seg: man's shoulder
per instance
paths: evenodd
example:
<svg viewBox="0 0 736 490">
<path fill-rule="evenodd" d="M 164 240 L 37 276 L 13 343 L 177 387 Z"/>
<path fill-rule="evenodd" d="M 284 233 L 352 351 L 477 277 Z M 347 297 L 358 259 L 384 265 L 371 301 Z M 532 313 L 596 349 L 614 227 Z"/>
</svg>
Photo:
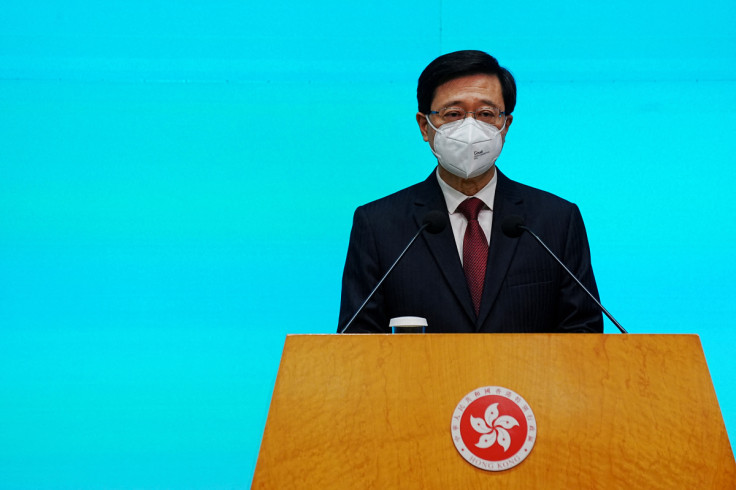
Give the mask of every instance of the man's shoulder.
<svg viewBox="0 0 736 490">
<path fill-rule="evenodd" d="M 431 175 L 427 179 L 365 204 L 361 205 L 358 209 L 364 212 L 370 213 L 395 212 L 403 208 L 411 208 L 417 203 L 427 203 L 437 198 L 437 192 L 441 197 L 441 192 L 438 184 L 433 180 L 435 175 Z"/>
<path fill-rule="evenodd" d="M 575 207 L 575 204 L 551 192 L 512 180 L 500 173 L 497 191 L 506 198 L 512 200 L 516 199 L 523 200 L 526 205 L 540 206 L 543 210 L 549 207 L 556 208 L 564 207 L 562 208 Z"/>
</svg>

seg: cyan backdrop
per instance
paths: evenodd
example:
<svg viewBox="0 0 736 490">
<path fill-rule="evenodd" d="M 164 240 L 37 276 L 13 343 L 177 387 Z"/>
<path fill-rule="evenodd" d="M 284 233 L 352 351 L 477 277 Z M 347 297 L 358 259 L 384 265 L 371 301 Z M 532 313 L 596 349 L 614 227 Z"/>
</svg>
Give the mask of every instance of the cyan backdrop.
<svg viewBox="0 0 736 490">
<path fill-rule="evenodd" d="M 732 194 L 736 145 L 736 3 L 711 1 L 515 2 L 501 4 L 470 2 L 252 2 L 231 0 L 59 2 L 45 0 L 5 5 L 0 20 L 0 488 L 249 488 L 286 333 L 332 333 L 336 326 L 342 268 L 354 207 L 426 178 L 435 163 L 416 127 L 415 81 L 424 66 L 440 53 L 469 48 L 487 50 L 513 71 L 519 84 L 519 103 L 499 166 L 512 178 L 551 191 L 579 204 L 586 220 L 602 302 L 633 333 L 699 333 L 731 439 L 736 428 L 734 367 L 736 202 Z"/>
</svg>

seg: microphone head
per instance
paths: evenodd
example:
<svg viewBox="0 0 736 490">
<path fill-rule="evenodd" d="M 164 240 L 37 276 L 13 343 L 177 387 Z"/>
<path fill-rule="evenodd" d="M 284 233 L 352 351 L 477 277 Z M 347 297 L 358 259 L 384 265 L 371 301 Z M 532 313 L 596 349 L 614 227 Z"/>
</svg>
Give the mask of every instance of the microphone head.
<svg viewBox="0 0 736 490">
<path fill-rule="evenodd" d="M 501 226 L 504 234 L 508 237 L 512 238 L 516 238 L 522 235 L 524 231 L 524 220 L 521 216 L 517 215 L 508 215 L 503 221 Z"/>
<path fill-rule="evenodd" d="M 437 210 L 432 210 L 427 213 L 423 218 L 422 225 L 427 225 L 426 230 L 430 233 L 435 234 L 439 233 L 444 230 L 448 223 L 449 219 L 447 213 Z"/>
</svg>

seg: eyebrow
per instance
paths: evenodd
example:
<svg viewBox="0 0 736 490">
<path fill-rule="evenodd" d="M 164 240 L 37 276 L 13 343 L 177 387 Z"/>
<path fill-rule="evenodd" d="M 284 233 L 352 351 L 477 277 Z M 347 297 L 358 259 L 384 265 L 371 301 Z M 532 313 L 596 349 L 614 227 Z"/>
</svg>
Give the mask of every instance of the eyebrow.
<svg viewBox="0 0 736 490">
<path fill-rule="evenodd" d="M 493 107 L 498 109 L 500 110 L 501 109 L 498 105 L 491 101 L 486 99 L 482 99 L 480 102 L 487 106 Z M 442 108 L 457 106 L 463 105 L 463 101 L 457 100 L 448 103 L 444 105 L 443 106 Z"/>
</svg>

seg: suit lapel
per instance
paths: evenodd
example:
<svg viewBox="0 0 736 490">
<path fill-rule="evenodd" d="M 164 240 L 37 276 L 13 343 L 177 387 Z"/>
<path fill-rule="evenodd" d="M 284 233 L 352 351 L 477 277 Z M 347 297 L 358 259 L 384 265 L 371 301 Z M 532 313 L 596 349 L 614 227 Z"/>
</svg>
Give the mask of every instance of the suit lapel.
<svg viewBox="0 0 736 490">
<path fill-rule="evenodd" d="M 476 329 L 480 330 L 487 318 L 494 304 L 499 293 L 519 241 L 505 236 L 501 228 L 504 218 L 510 215 L 515 214 L 525 217 L 521 197 L 514 182 L 507 178 L 497 169 L 498 175 L 497 187 L 494 202 L 493 217 L 485 283 Z M 491 331 L 495 330 L 501 326 L 491 326 Z"/>
<path fill-rule="evenodd" d="M 422 237 L 455 296 L 472 323 L 476 322 L 476 317 L 470 294 L 462 267 L 451 226 L 449 222 L 443 231 L 437 234 L 423 233 Z M 421 226 L 424 217 L 430 210 L 440 210 L 447 213 L 447 206 L 437 180 L 434 171 L 420 187 L 414 207 L 414 216 L 417 226 Z"/>
</svg>

